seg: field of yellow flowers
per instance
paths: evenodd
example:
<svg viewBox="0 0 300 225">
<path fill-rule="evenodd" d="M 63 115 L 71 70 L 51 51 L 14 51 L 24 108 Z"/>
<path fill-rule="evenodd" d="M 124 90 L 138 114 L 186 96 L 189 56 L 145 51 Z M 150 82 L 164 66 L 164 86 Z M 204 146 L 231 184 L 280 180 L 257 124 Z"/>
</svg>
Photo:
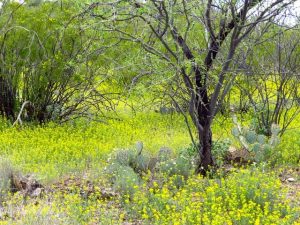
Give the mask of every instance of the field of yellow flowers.
<svg viewBox="0 0 300 225">
<path fill-rule="evenodd" d="M 152 112 L 138 114 L 133 116 L 125 115 L 119 120 L 111 120 L 106 123 L 99 123 L 81 120 L 62 125 L 52 124 L 37 127 L 29 126 L 12 128 L 10 124 L 5 121 L 0 121 L 0 191 L 0 224 L 163 224 L 296 224 L 300 224 L 300 215 L 299 194 L 300 186 L 298 180 L 300 176 L 298 169 L 300 152 L 300 130 L 292 129 L 286 133 L 276 151 L 277 158 L 272 162 L 272 166 L 267 164 L 259 165 L 253 165 L 243 168 L 235 168 L 228 174 L 220 172 L 209 178 L 204 178 L 192 173 L 185 177 L 177 174 L 169 175 L 162 173 L 155 175 L 149 172 L 144 173 L 135 181 L 136 174 L 125 176 L 125 171 L 116 189 L 112 184 L 109 177 L 104 171 L 108 164 L 111 153 L 124 148 L 132 148 L 137 141 L 143 141 L 144 149 L 150 154 L 156 154 L 161 147 L 167 147 L 173 150 L 175 155 L 190 146 L 190 141 L 187 129 L 183 120 L 178 114 L 164 115 Z M 40 196 L 32 198 L 21 192 L 12 193 L 6 192 L 3 184 L 5 177 L 5 171 L 11 169 L 23 174 L 33 174 L 39 182 L 44 185 L 44 191 Z M 231 133 L 232 124 L 230 119 L 219 118 L 214 126 L 215 140 L 229 139 L 234 143 Z M 294 179 L 293 184 L 282 180 L 280 176 L 284 171 L 290 171 Z"/>
</svg>

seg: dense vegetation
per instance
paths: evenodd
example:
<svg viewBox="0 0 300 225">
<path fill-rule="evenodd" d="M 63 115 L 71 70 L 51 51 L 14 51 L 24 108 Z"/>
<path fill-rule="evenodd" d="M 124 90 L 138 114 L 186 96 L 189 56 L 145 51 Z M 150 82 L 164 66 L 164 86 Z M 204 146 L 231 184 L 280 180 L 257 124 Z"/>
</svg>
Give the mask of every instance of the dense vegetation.
<svg viewBox="0 0 300 225">
<path fill-rule="evenodd" d="M 52 1 L 29 0 L 23 3 L 1 0 L 0 22 L 0 224 L 300 224 L 300 162 L 299 95 L 300 47 L 299 18 L 286 13 L 294 1 L 205 1 L 200 4 L 197 0 L 167 1 L 78 1 L 74 0 Z"/>
</svg>

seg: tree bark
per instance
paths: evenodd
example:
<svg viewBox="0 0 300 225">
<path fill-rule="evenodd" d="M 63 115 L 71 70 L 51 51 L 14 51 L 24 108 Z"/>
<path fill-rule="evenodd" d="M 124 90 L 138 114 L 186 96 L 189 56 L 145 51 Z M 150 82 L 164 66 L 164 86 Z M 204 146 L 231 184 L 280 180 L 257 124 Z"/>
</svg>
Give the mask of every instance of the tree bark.
<svg viewBox="0 0 300 225">
<path fill-rule="evenodd" d="M 1 114 L 7 118 L 14 120 L 15 118 L 15 114 L 14 110 L 15 102 L 14 94 L 13 93 L 12 88 L 3 77 L 0 77 L 0 114 Z"/>
<path fill-rule="evenodd" d="M 212 153 L 212 141 L 211 120 L 212 120 L 211 116 L 211 112 L 208 95 L 205 86 L 202 86 L 202 87 L 197 96 L 197 102 L 196 100 L 197 108 L 196 106 L 198 120 L 200 124 L 202 129 L 198 129 L 199 146 L 199 150 L 200 162 L 196 170 L 196 173 L 199 173 L 205 176 L 209 170 L 215 166 Z"/>
<path fill-rule="evenodd" d="M 206 176 L 208 171 L 214 167 L 215 165 L 212 154 L 212 133 L 210 125 L 207 125 L 201 133 L 199 133 L 199 139 L 200 143 L 199 150 L 200 158 L 201 160 L 196 170 L 196 173 L 199 173 L 205 176 Z"/>
</svg>

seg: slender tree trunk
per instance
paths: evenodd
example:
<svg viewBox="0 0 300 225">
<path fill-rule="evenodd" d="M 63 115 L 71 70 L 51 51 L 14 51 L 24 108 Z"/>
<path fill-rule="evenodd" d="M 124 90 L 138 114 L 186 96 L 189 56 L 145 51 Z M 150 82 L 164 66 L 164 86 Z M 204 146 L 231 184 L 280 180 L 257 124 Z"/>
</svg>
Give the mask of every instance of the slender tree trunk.
<svg viewBox="0 0 300 225">
<path fill-rule="evenodd" d="M 15 105 L 15 98 L 13 93 L 12 88 L 3 77 L 0 77 L 0 113 L 1 115 L 13 120 L 15 119 L 14 107 Z"/>
</svg>

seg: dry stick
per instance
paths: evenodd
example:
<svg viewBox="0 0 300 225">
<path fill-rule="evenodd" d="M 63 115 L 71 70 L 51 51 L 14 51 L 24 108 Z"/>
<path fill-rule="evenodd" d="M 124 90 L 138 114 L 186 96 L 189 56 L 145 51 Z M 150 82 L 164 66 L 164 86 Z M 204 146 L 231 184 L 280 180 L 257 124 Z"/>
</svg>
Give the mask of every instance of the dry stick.
<svg viewBox="0 0 300 225">
<path fill-rule="evenodd" d="M 16 120 L 13 124 L 14 127 L 19 121 L 20 125 L 22 125 L 23 121 L 22 123 L 21 116 L 23 111 L 26 105 L 30 103 L 30 101 L 26 101 L 22 104 L 21 109 L 18 115 Z"/>
</svg>

